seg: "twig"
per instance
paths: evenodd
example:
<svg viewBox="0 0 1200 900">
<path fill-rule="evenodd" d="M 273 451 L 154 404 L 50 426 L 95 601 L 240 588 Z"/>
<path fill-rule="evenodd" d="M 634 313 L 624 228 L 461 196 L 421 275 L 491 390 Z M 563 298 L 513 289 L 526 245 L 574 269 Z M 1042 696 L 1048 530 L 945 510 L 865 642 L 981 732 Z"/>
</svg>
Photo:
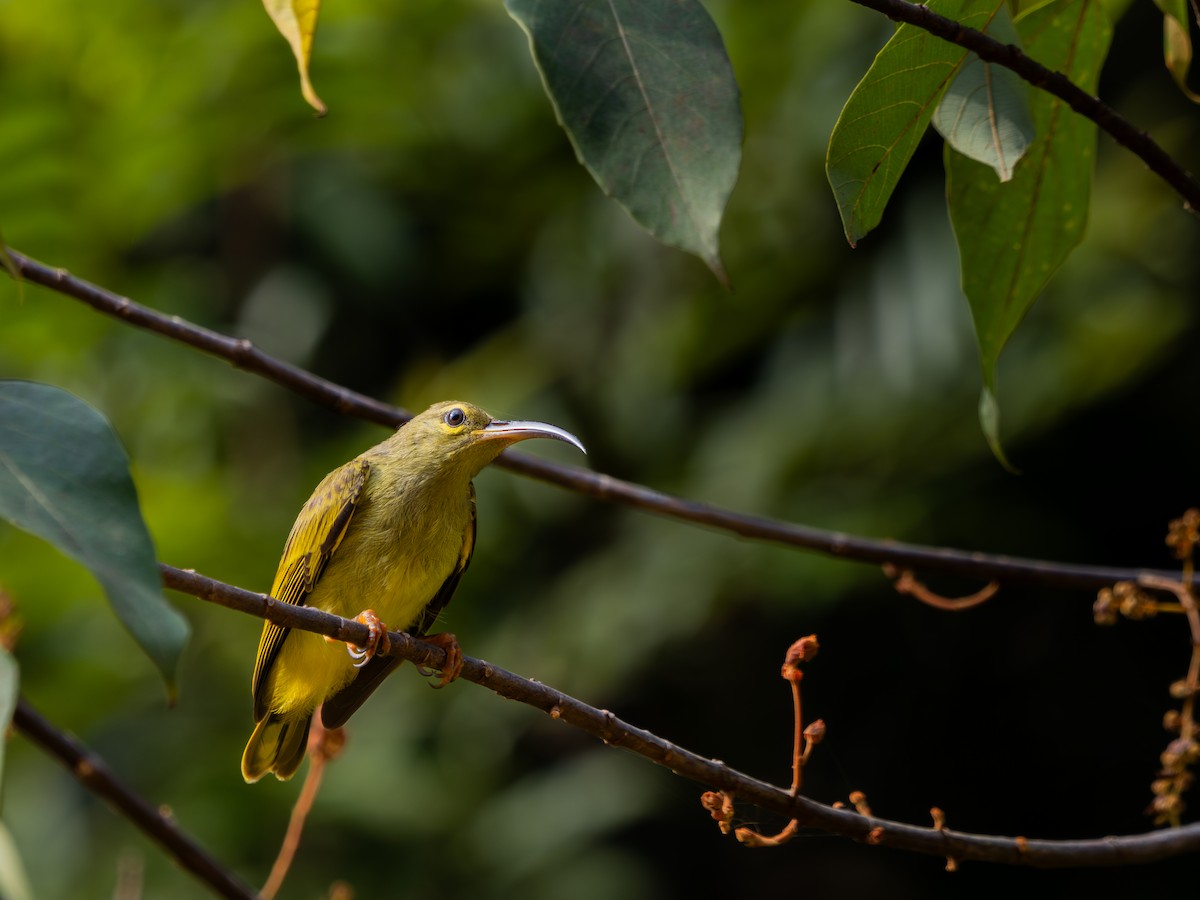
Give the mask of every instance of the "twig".
<svg viewBox="0 0 1200 900">
<path fill-rule="evenodd" d="M 812 634 L 796 640 L 788 649 L 780 674 L 790 685 L 793 698 L 793 714 L 794 722 L 791 794 L 798 794 L 802 785 L 802 774 L 814 747 L 825 738 L 825 725 L 822 719 L 815 720 L 808 726 L 804 726 L 800 685 L 803 678 L 803 671 L 799 665 L 812 661 L 819 650 L 818 635 Z"/>
<path fill-rule="evenodd" d="M 18 701 L 13 717 L 14 728 L 60 761 L 86 788 L 105 800 L 152 839 L 158 842 L 177 863 L 207 885 L 219 896 L 236 900 L 257 900 L 258 895 L 229 872 L 178 826 L 176 822 L 151 805 L 121 781 L 96 754 L 76 739 L 60 731 L 36 712 L 22 696 Z"/>
<path fill-rule="evenodd" d="M 1151 787 L 1154 798 L 1148 811 L 1154 814 L 1156 824 L 1178 825 L 1185 808 L 1183 795 L 1194 783 L 1194 775 L 1190 769 L 1200 760 L 1200 743 L 1197 738 L 1200 728 L 1196 720 L 1196 699 L 1200 691 L 1200 608 L 1191 590 L 1184 583 L 1144 577 L 1140 585 L 1174 593 L 1187 619 L 1191 635 L 1192 651 L 1186 677 L 1171 686 L 1171 695 L 1182 701 L 1180 710 L 1164 717 L 1164 725 L 1179 733 L 1160 756 L 1162 767 Z M 1184 577 L 1190 577 L 1194 567 L 1193 552 L 1200 535 L 1200 511 L 1189 509 L 1181 519 L 1172 522 L 1167 544 L 1175 547 L 1184 564 Z"/>
<path fill-rule="evenodd" d="M 944 811 L 935 806 L 930 809 L 930 814 L 934 824 L 934 829 L 939 832 L 945 832 L 946 828 L 946 820 Z M 945 870 L 948 872 L 955 872 L 958 868 L 957 862 L 953 856 L 947 856 Z"/>
<path fill-rule="evenodd" d="M 791 795 L 798 795 L 802 784 L 802 774 L 814 747 L 824 739 L 825 727 L 823 720 L 816 720 L 808 726 L 804 727 L 800 684 L 804 677 L 800 664 L 813 660 L 819 648 L 817 636 L 813 634 L 797 640 L 788 649 L 780 675 L 790 684 L 793 700 L 794 733 L 793 738 Z M 790 841 L 798 831 L 799 822 L 792 818 L 778 834 L 766 836 L 748 827 L 736 828 L 735 835 L 738 841 L 749 848 L 778 847 Z M 722 819 L 718 819 L 724 833 L 728 830 L 724 824 L 733 818 L 733 799 L 729 795 L 721 804 Z M 701 801 L 709 809 L 713 803 L 707 793 Z"/>
<path fill-rule="evenodd" d="M 982 604 L 993 597 L 998 591 L 1000 586 L 998 582 L 993 580 L 973 594 L 951 598 L 945 597 L 934 592 L 917 579 L 911 569 L 898 570 L 892 563 L 886 563 L 882 568 L 886 577 L 894 580 L 894 589 L 899 593 L 909 595 L 930 606 L 940 610 L 953 612 L 966 610 Z"/>
<path fill-rule="evenodd" d="M 1200 725 L 1196 718 L 1196 699 L 1200 694 L 1200 608 L 1190 586 L 1194 573 L 1194 552 L 1200 541 L 1200 509 L 1189 508 L 1181 517 L 1170 522 L 1165 542 L 1182 563 L 1182 579 L 1143 576 L 1137 583 L 1124 581 L 1100 590 L 1093 605 L 1093 618 L 1097 625 L 1112 626 L 1121 616 L 1133 620 L 1147 619 L 1163 612 L 1177 612 L 1185 615 L 1189 626 L 1192 649 L 1187 675 L 1169 686 L 1170 697 L 1182 701 L 1181 708 L 1168 710 L 1163 716 L 1163 728 L 1179 736 L 1170 741 L 1160 756 L 1161 766 L 1151 784 L 1152 801 L 1146 813 L 1153 815 L 1155 824 L 1179 826 L 1186 806 L 1183 796 L 1193 785 L 1195 778 L 1192 768 L 1200 761 Z M 1174 604 L 1155 600 L 1143 588 L 1174 594 L 1178 602 Z"/>
<path fill-rule="evenodd" d="M 1006 67 L 1034 86 L 1059 98 L 1075 111 L 1089 119 L 1139 158 L 1182 197 L 1192 212 L 1200 214 L 1200 182 L 1149 136 L 1109 106 L 1080 88 L 1060 73 L 1050 70 L 1023 53 L 1018 46 L 1002 43 L 979 31 L 905 0 L 851 0 L 856 3 L 879 12 L 892 19 L 910 24 L 973 52 L 983 60 Z"/>
<path fill-rule="evenodd" d="M 942 857 L 1041 867 L 1106 866 L 1152 862 L 1200 850 L 1200 823 L 1142 834 L 1079 840 L 1035 840 L 937 830 L 828 807 L 742 773 L 717 760 L 705 758 L 625 722 L 606 710 L 596 709 L 545 684 L 528 680 L 482 660 L 464 655 L 461 678 L 487 688 L 503 697 L 532 706 L 613 746 L 626 748 L 677 774 L 809 827 L 873 844 Z M 290 627 L 294 627 L 362 645 L 368 638 L 368 626 L 308 607 L 293 606 L 183 570 L 159 564 L 165 586 Z M 391 655 L 437 669 L 446 663 L 445 650 L 399 632 L 391 632 Z"/>
<path fill-rule="evenodd" d="M 683 499 L 634 483 L 576 467 L 557 464 L 523 454 L 506 452 L 497 462 L 505 468 L 601 500 L 734 534 L 740 537 L 808 550 L 848 560 L 938 571 L 997 580 L 1006 583 L 1037 584 L 1061 588 L 1096 590 L 1120 580 L 1135 580 L 1144 575 L 1172 578 L 1177 574 L 1169 571 L 1076 565 L 870 539 L 732 511 L 710 504 Z M 235 339 L 171 316 L 166 316 L 56 268 L 50 268 L 10 248 L 9 253 L 24 279 L 85 303 L 132 325 L 169 337 L 223 359 L 237 367 L 266 378 L 310 400 L 349 415 L 395 428 L 410 417 L 410 413 L 337 385 L 258 350 L 248 341 Z"/>
<path fill-rule="evenodd" d="M 294 805 L 283 843 L 266 882 L 261 891 L 261 900 L 273 900 L 283 883 L 297 852 L 307 817 L 316 799 L 327 762 L 338 755 L 344 745 L 344 731 L 340 729 L 327 730 L 319 717 L 314 715 L 310 730 L 307 751 L 310 763 L 302 789 Z"/>
</svg>

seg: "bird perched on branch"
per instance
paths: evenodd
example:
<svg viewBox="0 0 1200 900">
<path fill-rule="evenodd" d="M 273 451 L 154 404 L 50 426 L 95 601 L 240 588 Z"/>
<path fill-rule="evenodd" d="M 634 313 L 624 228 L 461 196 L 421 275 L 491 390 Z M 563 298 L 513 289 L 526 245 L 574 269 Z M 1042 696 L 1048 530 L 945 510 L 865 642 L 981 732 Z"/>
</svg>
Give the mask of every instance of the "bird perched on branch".
<svg viewBox="0 0 1200 900">
<path fill-rule="evenodd" d="M 301 510 L 286 543 L 270 594 L 279 601 L 317 608 L 367 624 L 372 638 L 366 647 L 342 646 L 319 635 L 265 622 L 252 676 L 255 728 L 242 758 L 242 774 L 249 783 L 272 771 L 280 780 L 291 778 L 303 760 L 312 716 L 319 705 L 325 727 L 341 726 L 401 660 L 388 656 L 387 627 L 423 636 L 454 593 L 471 560 L 476 532 L 475 491 L 471 480 L 511 444 L 534 437 L 562 440 L 586 452 L 578 439 L 561 428 L 538 422 L 496 420 L 472 404 L 453 401 L 435 404 L 399 428 L 391 437 L 325 476 Z M 453 634 L 429 637 L 446 648 L 449 661 L 442 675 L 443 684 L 455 677 L 462 661 Z"/>
</svg>

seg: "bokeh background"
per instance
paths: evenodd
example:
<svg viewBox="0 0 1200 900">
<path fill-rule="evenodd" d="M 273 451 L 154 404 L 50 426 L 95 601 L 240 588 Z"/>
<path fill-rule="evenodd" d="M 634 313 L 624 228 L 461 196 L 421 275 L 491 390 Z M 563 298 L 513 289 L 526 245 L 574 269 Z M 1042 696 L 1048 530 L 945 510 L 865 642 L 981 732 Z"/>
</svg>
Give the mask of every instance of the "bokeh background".
<svg viewBox="0 0 1200 900">
<path fill-rule="evenodd" d="M 978 361 L 944 205 L 939 141 L 923 145 L 878 231 L 850 250 L 823 173 L 824 148 L 840 107 L 892 26 L 850 3 L 707 4 L 724 35 L 744 97 L 746 156 L 722 234 L 730 294 L 695 260 L 653 242 L 579 168 L 542 92 L 522 35 L 497 2 L 336 0 L 323 9 L 312 73 L 331 114 L 317 121 L 300 99 L 291 55 L 258 4 L 247 0 L 117 0 L 6 2 L 0 2 L 0 226 L 10 245 L 158 309 L 242 338 L 325 377 L 410 409 L 456 395 L 503 415 L 549 420 L 581 435 L 594 469 L 728 507 L 852 533 L 1077 562 L 1166 567 L 1165 526 L 1197 498 L 1198 223 L 1144 166 L 1101 137 L 1089 236 L 1029 316 L 1000 363 L 1005 445 L 1022 475 L 1008 474 L 989 456 L 977 425 Z M 608 506 L 494 469 L 479 476 L 480 539 L 472 568 L 443 621 L 470 653 L 548 683 L 700 752 L 782 785 L 789 781 L 790 697 L 777 668 L 794 638 L 816 631 L 824 647 L 805 678 L 806 709 L 830 727 L 806 774 L 806 793 L 828 803 L 862 789 L 879 815 L 922 823 L 937 804 L 955 828 L 1030 837 L 1084 837 L 1143 831 L 1171 682 L 1186 672 L 1189 638 L 1178 618 L 1097 629 L 1086 594 L 1012 588 L 974 612 L 946 615 L 896 595 L 876 569 L 759 544 Z M 1195 875 L 1194 859 L 1115 871 L 1041 872 L 972 865 L 948 876 L 941 862 L 807 834 L 783 849 L 748 851 L 720 834 L 699 805 L 699 787 L 463 682 L 435 693 L 407 666 L 352 721 L 346 754 L 331 767 L 282 897 L 315 899 L 343 880 L 361 897 L 640 898 L 759 896 L 1011 896 L 1014 890 L 1160 891 Z M 125 327 L 52 292 L 0 282 L 0 376 L 38 379 L 75 392 L 109 416 L 130 453 L 144 511 L 162 560 L 255 590 L 267 590 L 291 519 L 320 476 L 384 435 L 185 347 Z M 160 680 L 113 618 L 89 574 L 37 541 L 0 524 L 0 586 L 19 604 L 22 690 L 49 719 L 79 735 L 246 881 L 263 883 L 300 783 L 243 785 L 237 763 L 251 724 L 248 684 L 260 623 L 185 596 L 172 599 L 194 625 L 177 708 L 168 710 Z M 110 897 L 121 870 L 144 879 L 144 897 L 203 897 L 203 889 L 21 737 L 10 738 L 2 810 L 40 898 Z M 1100 92 L 1195 170 L 1199 117 L 1162 69 L 1159 13 L 1142 2 L 1122 16 Z M 740 822 L 772 831 L 783 823 L 740 808 Z M 532 452 L 575 463 L 569 447 L 535 445 Z M 978 587 L 930 579 L 948 593 Z"/>
</svg>

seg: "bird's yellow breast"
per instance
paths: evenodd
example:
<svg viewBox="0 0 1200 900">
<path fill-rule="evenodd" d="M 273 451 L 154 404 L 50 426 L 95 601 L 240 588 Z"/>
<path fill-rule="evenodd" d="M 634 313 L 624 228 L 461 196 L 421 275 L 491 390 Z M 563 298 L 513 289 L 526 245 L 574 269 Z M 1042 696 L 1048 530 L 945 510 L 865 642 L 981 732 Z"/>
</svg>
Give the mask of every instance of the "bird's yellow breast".
<svg viewBox="0 0 1200 900">
<path fill-rule="evenodd" d="M 459 564 L 464 538 L 472 520 L 470 492 L 451 497 L 441 496 L 431 504 L 418 486 L 407 486 L 414 495 L 401 505 L 379 502 L 381 491 L 396 491 L 399 486 L 386 476 L 373 471 L 362 503 L 339 546 L 304 604 L 350 619 L 370 607 L 391 630 L 408 630 Z M 329 642 L 314 633 L 292 630 L 281 647 L 269 677 L 270 710 L 275 713 L 308 712 L 351 682 L 357 672 L 344 644 Z"/>
</svg>

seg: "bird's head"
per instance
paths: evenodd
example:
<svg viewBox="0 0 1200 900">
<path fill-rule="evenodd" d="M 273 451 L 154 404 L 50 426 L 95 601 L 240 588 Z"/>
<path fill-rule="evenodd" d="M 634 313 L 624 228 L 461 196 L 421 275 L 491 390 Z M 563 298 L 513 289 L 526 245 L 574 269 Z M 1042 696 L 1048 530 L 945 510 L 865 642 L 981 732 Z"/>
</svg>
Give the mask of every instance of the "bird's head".
<svg viewBox="0 0 1200 900">
<path fill-rule="evenodd" d="M 469 470 L 471 478 L 492 461 L 506 448 L 517 442 L 533 438 L 547 438 L 566 442 L 587 453 L 578 437 L 554 425 L 533 421 L 495 419 L 479 407 L 460 401 L 448 401 L 435 404 L 416 416 L 400 430 L 408 433 L 419 453 L 438 459 L 448 468 Z"/>
</svg>

